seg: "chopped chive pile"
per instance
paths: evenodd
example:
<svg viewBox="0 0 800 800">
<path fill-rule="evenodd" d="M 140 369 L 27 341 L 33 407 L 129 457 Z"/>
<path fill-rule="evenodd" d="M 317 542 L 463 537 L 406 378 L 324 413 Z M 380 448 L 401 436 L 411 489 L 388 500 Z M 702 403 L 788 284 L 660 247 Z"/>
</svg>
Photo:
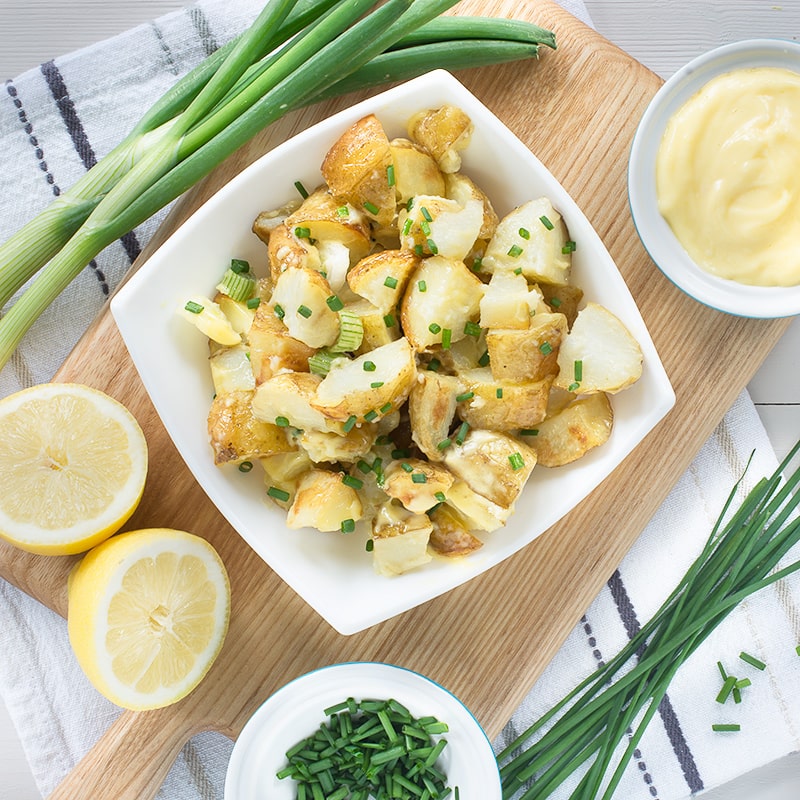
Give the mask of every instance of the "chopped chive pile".
<svg viewBox="0 0 800 800">
<path fill-rule="evenodd" d="M 275 774 L 281 780 L 290 779 L 298 783 L 296 796 L 313 800 L 389 800 L 393 798 L 417 798 L 421 800 L 440 800 L 453 794 L 440 763 L 440 757 L 447 746 L 447 740 L 441 736 L 448 732 L 448 726 L 433 716 L 414 717 L 405 706 L 394 700 L 362 700 L 348 699 L 324 710 L 326 719 L 314 733 L 298 742 L 286 752 L 286 765 Z"/>
</svg>

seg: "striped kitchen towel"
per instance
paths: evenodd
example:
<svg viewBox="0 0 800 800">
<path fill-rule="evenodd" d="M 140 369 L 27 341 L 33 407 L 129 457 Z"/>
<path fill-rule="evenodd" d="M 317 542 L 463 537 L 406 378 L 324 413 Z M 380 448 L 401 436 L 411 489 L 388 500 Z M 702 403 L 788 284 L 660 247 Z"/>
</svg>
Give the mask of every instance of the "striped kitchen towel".
<svg viewBox="0 0 800 800">
<path fill-rule="evenodd" d="M 800 639 L 800 575 L 766 588 L 739 605 L 679 670 L 639 745 L 614 796 L 620 800 L 677 800 L 717 786 L 800 749 L 800 658 L 796 649 Z M 773 473 L 777 464 L 756 412 L 746 395 L 741 395 L 725 417 L 529 693 L 494 745 L 498 753 L 583 679 L 616 654 L 652 615 L 675 587 L 702 548 L 736 480 L 744 474 L 742 493 L 762 477 Z M 723 683 L 717 662 L 731 675 L 752 681 L 741 693 L 741 702 L 716 702 Z M 714 732 L 711 726 L 717 723 L 739 724 L 739 732 Z M 744 651 L 766 665 L 763 670 L 739 658 Z M 552 797 L 569 798 L 574 779 Z M 800 559 L 799 547 L 784 562 Z M 744 469 L 752 453 L 752 464 Z"/>
</svg>

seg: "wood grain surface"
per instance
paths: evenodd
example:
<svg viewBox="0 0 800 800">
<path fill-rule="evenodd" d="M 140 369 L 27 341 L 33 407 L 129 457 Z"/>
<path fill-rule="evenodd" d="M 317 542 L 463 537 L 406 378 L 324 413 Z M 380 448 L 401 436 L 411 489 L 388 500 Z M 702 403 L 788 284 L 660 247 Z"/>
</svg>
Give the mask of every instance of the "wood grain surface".
<svg viewBox="0 0 800 800">
<path fill-rule="evenodd" d="M 468 704 L 491 738 L 495 737 L 788 324 L 784 320 L 761 321 L 730 317 L 700 306 L 673 287 L 652 264 L 638 241 L 627 207 L 626 168 L 631 139 L 644 108 L 661 83 L 659 78 L 548 0 L 523 3 L 506 0 L 462 0 L 458 13 L 524 17 L 557 31 L 558 51 L 542 53 L 541 61 L 459 73 L 458 77 L 540 157 L 582 207 L 618 264 L 640 308 L 675 389 L 678 402 L 668 416 L 592 495 L 558 524 L 514 557 L 454 591 L 352 637 L 342 637 L 326 624 L 267 567 L 226 523 L 191 477 L 156 416 L 107 310 L 87 333 L 56 378 L 95 385 L 125 403 L 138 418 L 148 438 L 152 463 L 143 502 L 125 528 L 173 526 L 204 535 L 218 549 L 232 577 L 231 629 L 219 658 L 201 685 L 179 704 L 154 712 L 125 712 L 51 797 L 56 798 L 149 798 L 155 794 L 184 742 L 195 733 L 212 728 L 234 738 L 261 701 L 292 678 L 319 666 L 349 660 L 374 660 L 404 665 L 443 684 Z M 342 101 L 296 113 L 254 140 L 181 201 L 160 231 L 148 252 L 220 185 L 274 144 L 346 104 Z M 0 575 L 60 613 L 66 614 L 66 578 L 75 558 L 40 558 L 0 545 Z"/>
</svg>

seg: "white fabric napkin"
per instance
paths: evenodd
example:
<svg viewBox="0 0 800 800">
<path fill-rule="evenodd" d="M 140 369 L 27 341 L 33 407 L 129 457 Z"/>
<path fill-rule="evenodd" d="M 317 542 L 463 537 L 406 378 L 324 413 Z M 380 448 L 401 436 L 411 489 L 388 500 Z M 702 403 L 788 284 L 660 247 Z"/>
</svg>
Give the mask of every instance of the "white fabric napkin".
<svg viewBox="0 0 800 800">
<path fill-rule="evenodd" d="M 261 8 L 261 0 L 206 0 L 7 81 L 0 99 L 0 210 L 0 240 L 8 236 L 106 153 L 133 124 L 138 114 L 180 76 L 249 23 Z M 787 689 L 800 669 L 794 646 L 798 639 L 797 582 L 766 591 L 740 609 L 677 676 L 666 706 L 643 741 L 618 796 L 676 800 L 799 748 L 800 700 Z M 695 554 L 750 452 L 756 450 L 752 476 L 772 471 L 774 455 L 749 398 L 743 393 L 616 573 L 521 706 L 496 744 L 500 746 L 624 643 L 632 624 L 646 620 Z M 64 620 L 0 579 L 0 693 L 11 713 L 42 795 L 48 795 L 120 713 L 89 685 L 71 654 Z M 163 218 L 163 212 L 99 256 L 41 318 L 0 377 L 0 396 L 50 379 Z M 184 749 L 158 795 L 164 800 L 221 798 L 225 770 L 232 744 L 222 735 L 207 733 L 194 737 Z M 739 707 L 716 707 L 714 700 L 719 687 L 718 659 L 754 681 Z M 736 662 L 743 649 L 767 662 L 767 670 L 759 674 Z M 717 720 L 742 722 L 741 734 L 711 734 L 710 723 Z M 582 0 L 562 0 L 562 6 L 590 24 Z"/>
</svg>

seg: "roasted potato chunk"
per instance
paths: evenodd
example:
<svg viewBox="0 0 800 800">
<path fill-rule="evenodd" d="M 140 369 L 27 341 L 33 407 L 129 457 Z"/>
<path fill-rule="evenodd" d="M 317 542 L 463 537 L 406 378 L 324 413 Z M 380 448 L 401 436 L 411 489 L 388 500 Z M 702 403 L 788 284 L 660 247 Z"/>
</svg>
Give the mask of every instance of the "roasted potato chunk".
<svg viewBox="0 0 800 800">
<path fill-rule="evenodd" d="M 275 425 L 259 419 L 254 415 L 251 404 L 252 391 L 232 391 L 213 399 L 208 417 L 208 432 L 216 466 L 230 462 L 239 463 L 293 450 L 294 446 L 289 442 L 283 429 Z"/>
<path fill-rule="evenodd" d="M 495 272 L 486 286 L 480 305 L 480 324 L 482 328 L 525 329 L 529 327 L 531 315 L 528 299 L 529 288 L 525 276 L 504 270 Z"/>
<path fill-rule="evenodd" d="M 398 203 L 406 204 L 410 199 L 419 195 L 432 195 L 443 196 L 445 192 L 445 179 L 434 158 L 425 150 L 407 139 L 398 138 L 391 141 L 390 146 L 395 172 L 395 187 Z"/>
<path fill-rule="evenodd" d="M 464 392 L 458 396 L 464 398 L 458 404 L 458 416 L 472 427 L 504 432 L 509 432 L 524 428 L 531 428 L 539 423 L 545 418 L 552 377 L 523 383 L 511 383 L 495 379 L 490 368 L 480 368 L 459 374 L 459 379 Z"/>
<path fill-rule="evenodd" d="M 409 458 L 402 461 L 396 461 L 386 466 L 384 489 L 387 495 L 399 501 L 409 512 L 423 514 L 441 501 L 440 496 L 444 496 L 454 481 L 454 475 L 442 466 L 421 459 Z"/>
<path fill-rule="evenodd" d="M 578 398 L 562 409 L 539 424 L 537 436 L 527 437 L 537 454 L 539 464 L 545 467 L 555 467 L 570 463 L 585 455 L 588 451 L 606 442 L 610 436 L 613 424 L 613 410 L 606 394 L 600 392 Z"/>
<path fill-rule="evenodd" d="M 383 250 L 361 259 L 348 273 L 347 282 L 351 290 L 368 301 L 384 315 L 395 309 L 401 298 L 411 275 L 419 265 L 420 258 L 408 250 Z"/>
<path fill-rule="evenodd" d="M 361 346 L 355 351 L 356 355 L 361 355 L 401 338 L 402 333 L 395 312 L 385 313 L 365 300 L 346 304 L 346 309 L 356 315 L 361 321 L 363 334 Z"/>
<path fill-rule="evenodd" d="M 454 443 L 445 451 L 445 466 L 473 490 L 500 507 L 511 509 L 536 464 L 536 453 L 530 447 L 511 437 L 499 432 L 478 429 L 469 431 L 462 445 Z"/>
<path fill-rule="evenodd" d="M 444 336 L 448 336 L 451 344 L 465 337 L 465 324 L 478 318 L 480 301 L 483 295 L 483 284 L 466 267 L 463 262 L 438 256 L 424 259 L 412 276 L 401 305 L 401 319 L 404 332 L 413 347 L 419 352 L 442 344 Z"/>
<path fill-rule="evenodd" d="M 316 395 L 317 388 L 322 380 L 320 376 L 309 373 L 287 372 L 272 376 L 258 386 L 252 400 L 253 411 L 258 419 L 272 423 L 278 420 L 286 420 L 295 428 L 305 430 L 309 429 L 324 431 L 334 428 L 326 417 L 312 405 Z"/>
<path fill-rule="evenodd" d="M 569 333 L 563 341 L 558 356 L 559 373 L 555 382 L 557 387 L 580 393 L 604 392 L 616 393 L 636 382 L 641 377 L 643 356 L 640 346 L 620 320 L 603 306 L 589 302 L 579 313 Z"/>
<path fill-rule="evenodd" d="M 307 452 L 312 461 L 316 463 L 334 463 L 338 462 L 351 463 L 368 453 L 372 447 L 378 434 L 375 426 L 371 425 L 355 426 L 344 434 L 332 431 L 304 430 L 298 437 L 297 441 L 300 447 Z"/>
<path fill-rule="evenodd" d="M 469 144 L 473 131 L 473 125 L 469 117 L 462 109 L 449 105 L 445 105 L 439 108 L 419 112 L 410 119 L 407 127 L 410 139 L 421 145 L 433 156 L 443 173 L 457 173 L 461 167 L 461 153 Z"/>
<path fill-rule="evenodd" d="M 310 269 L 294 268 L 283 272 L 276 282 L 272 297 L 272 303 L 275 310 L 281 309 L 283 315 L 282 319 L 292 337 L 313 348 L 321 348 L 335 343 L 339 335 L 340 323 L 338 314 L 329 307 L 327 300 L 333 295 L 330 286 L 320 273 Z"/>
<path fill-rule="evenodd" d="M 308 372 L 308 359 L 317 351 L 290 335 L 285 325 L 276 315 L 274 306 L 262 302 L 258 308 L 248 335 L 250 347 L 250 362 L 257 385 L 275 375 L 285 371 Z"/>
<path fill-rule="evenodd" d="M 454 420 L 457 403 L 455 399 L 459 390 L 458 378 L 427 370 L 419 373 L 418 378 L 411 390 L 409 397 L 409 415 L 413 441 L 431 461 L 442 461 L 444 457 L 442 443 L 447 439 Z"/>
<path fill-rule="evenodd" d="M 584 295 L 583 290 L 573 285 L 555 286 L 543 283 L 538 285 L 544 301 L 554 313 L 562 313 L 567 319 L 568 326 L 570 329 L 578 313 L 579 307 Z"/>
<path fill-rule="evenodd" d="M 234 328 L 218 304 L 206 296 L 193 295 L 179 311 L 180 315 L 216 344 L 224 346 L 232 346 L 242 343 L 242 337 Z"/>
<path fill-rule="evenodd" d="M 247 348 L 243 345 L 236 346 L 220 349 L 210 357 L 209 361 L 216 397 L 236 391 L 251 391 L 255 389 L 255 380 Z"/>
<path fill-rule="evenodd" d="M 325 156 L 321 168 L 323 177 L 333 195 L 344 198 L 358 209 L 363 209 L 368 216 L 383 225 L 388 225 L 395 215 L 395 188 L 389 183 L 388 168 L 393 163 L 390 144 L 382 125 L 374 115 L 368 115 L 352 125 L 334 144 Z"/>
<path fill-rule="evenodd" d="M 340 531 L 344 520 L 360 520 L 363 512 L 362 504 L 356 491 L 342 481 L 344 473 L 316 469 L 312 469 L 300 478 L 293 500 L 287 515 L 287 527 L 294 529 L 309 527 L 325 532 Z"/>
<path fill-rule="evenodd" d="M 561 216 L 547 198 L 540 198 L 521 205 L 500 221 L 494 235 L 488 245 L 482 261 L 482 270 L 492 272 L 503 269 L 511 271 L 518 269 L 532 283 L 544 282 L 555 285 L 569 284 L 572 251 L 568 245 L 568 232 Z"/>
<path fill-rule="evenodd" d="M 479 240 L 488 242 L 494 234 L 499 221 L 499 218 L 488 196 L 467 176 L 461 173 L 450 173 L 445 176 L 445 196 L 450 199 L 456 200 L 460 205 L 465 207 L 472 201 L 480 202 L 483 210 L 482 223 L 477 236 Z"/>
<path fill-rule="evenodd" d="M 301 238 L 295 235 L 294 230 L 284 223 L 278 226 L 271 232 L 268 243 L 268 251 L 271 282 L 275 284 L 282 273 L 290 269 L 303 268 L 319 272 L 322 268 L 321 259 L 318 249 L 305 237 Z"/>
<path fill-rule="evenodd" d="M 415 196 L 410 208 L 406 207 L 401 208 L 398 217 L 401 247 L 425 255 L 437 254 L 451 259 L 464 260 L 472 250 L 479 236 L 483 223 L 484 209 L 480 199 L 470 198 L 463 205 L 455 200 L 428 195 Z"/>
<path fill-rule="evenodd" d="M 483 542 L 469 530 L 469 523 L 452 507 L 442 504 L 429 515 L 433 528 L 429 540 L 429 546 L 437 555 L 449 557 L 466 556 L 483 546 Z"/>
<path fill-rule="evenodd" d="M 428 550 L 428 542 L 432 529 L 432 525 L 427 515 L 408 512 L 396 500 L 383 505 L 373 521 L 373 567 L 378 574 L 389 576 L 401 574 L 428 563 L 432 558 Z"/>
<path fill-rule="evenodd" d="M 499 380 L 521 383 L 540 380 L 548 376 L 553 377 L 558 373 L 558 357 L 562 341 L 567 331 L 566 317 L 560 314 L 541 314 L 530 318 L 530 327 L 526 330 L 491 329 L 486 336 L 492 374 Z"/>
<path fill-rule="evenodd" d="M 416 377 L 416 364 L 413 352 L 405 337 L 351 360 L 337 360 L 320 384 L 311 403 L 313 407 L 331 419 L 345 421 L 353 416 L 359 421 L 372 422 L 398 409 L 406 400 Z"/>
<path fill-rule="evenodd" d="M 465 481 L 457 479 L 448 491 L 446 498 L 446 504 L 456 510 L 461 516 L 470 530 L 492 532 L 504 526 L 513 511 L 512 507 L 507 508 L 497 504 L 472 489 Z"/>
</svg>

